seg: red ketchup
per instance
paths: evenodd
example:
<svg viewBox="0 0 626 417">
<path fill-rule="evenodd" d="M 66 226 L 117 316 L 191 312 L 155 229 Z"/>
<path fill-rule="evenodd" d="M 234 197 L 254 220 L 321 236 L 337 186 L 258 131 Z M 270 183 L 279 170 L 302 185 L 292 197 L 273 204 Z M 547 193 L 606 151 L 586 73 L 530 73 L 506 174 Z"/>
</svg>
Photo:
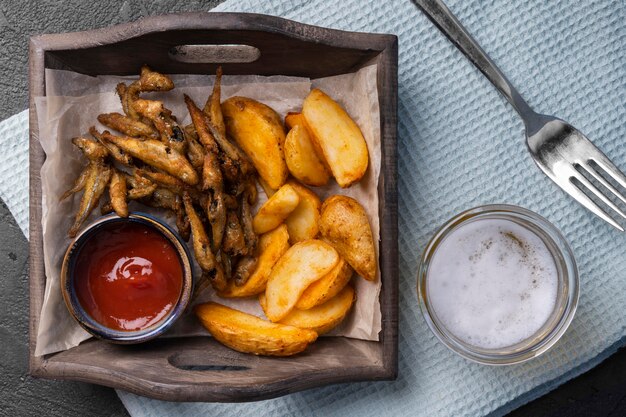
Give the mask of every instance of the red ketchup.
<svg viewBox="0 0 626 417">
<path fill-rule="evenodd" d="M 168 315 L 177 303 L 181 293 L 183 281 L 183 272 L 179 256 L 174 246 L 159 232 L 145 225 L 138 223 L 114 223 L 96 232 L 84 245 L 78 254 L 74 274 L 75 286 L 79 302 L 85 311 L 97 322 L 109 328 L 124 331 L 132 331 L 144 329 L 157 323 Z"/>
</svg>

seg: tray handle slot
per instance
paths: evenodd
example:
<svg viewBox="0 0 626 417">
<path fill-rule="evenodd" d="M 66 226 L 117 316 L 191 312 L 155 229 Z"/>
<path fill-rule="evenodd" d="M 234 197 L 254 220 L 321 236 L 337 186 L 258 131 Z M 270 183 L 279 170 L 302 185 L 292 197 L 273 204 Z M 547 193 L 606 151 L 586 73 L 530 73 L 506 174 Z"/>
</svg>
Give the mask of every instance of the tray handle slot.
<svg viewBox="0 0 626 417">
<path fill-rule="evenodd" d="M 168 356 L 167 360 L 170 365 L 178 369 L 185 371 L 230 371 L 246 371 L 252 368 L 242 365 L 219 363 L 221 359 L 227 361 L 229 358 L 222 358 L 213 356 L 209 357 L 205 355 L 199 354 L 193 351 L 180 353 Z"/>
<path fill-rule="evenodd" d="M 250 63 L 259 59 L 261 55 L 261 51 L 257 48 L 253 46 L 242 44 L 196 44 L 192 45 L 179 45 L 175 46 L 169 50 L 168 54 L 170 58 L 176 61 L 187 63 L 204 63 L 208 64 L 229 63 Z"/>
</svg>

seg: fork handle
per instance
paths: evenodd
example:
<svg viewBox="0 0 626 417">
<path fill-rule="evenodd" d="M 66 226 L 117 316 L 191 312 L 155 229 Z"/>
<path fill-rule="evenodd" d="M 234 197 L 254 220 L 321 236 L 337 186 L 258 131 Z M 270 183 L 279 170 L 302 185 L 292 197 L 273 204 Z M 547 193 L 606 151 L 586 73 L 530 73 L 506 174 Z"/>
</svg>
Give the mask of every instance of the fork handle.
<svg viewBox="0 0 626 417">
<path fill-rule="evenodd" d="M 482 72 L 510 103 L 515 109 L 524 121 L 527 127 L 533 124 L 538 116 L 525 101 L 506 78 L 499 69 L 441 0 L 412 0 L 429 18 L 472 63 Z"/>
</svg>

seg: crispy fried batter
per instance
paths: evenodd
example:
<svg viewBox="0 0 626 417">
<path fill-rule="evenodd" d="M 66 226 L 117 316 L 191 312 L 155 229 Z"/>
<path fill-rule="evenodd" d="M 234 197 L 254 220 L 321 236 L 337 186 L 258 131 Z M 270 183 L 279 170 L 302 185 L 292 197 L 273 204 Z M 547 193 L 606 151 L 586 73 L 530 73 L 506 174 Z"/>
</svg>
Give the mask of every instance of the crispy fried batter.
<svg viewBox="0 0 626 417">
<path fill-rule="evenodd" d="M 202 172 L 203 167 L 204 163 L 205 151 L 203 145 L 198 142 L 198 138 L 196 133 L 191 124 L 191 128 L 188 127 L 184 129 L 185 133 L 185 138 L 187 142 L 187 156 L 192 165 L 198 172 Z"/>
<path fill-rule="evenodd" d="M 169 146 L 159 141 L 151 139 L 141 140 L 126 136 L 115 136 L 105 131 L 102 136 L 105 140 L 116 145 L 134 157 L 140 159 L 146 163 L 164 171 L 180 179 L 186 183 L 192 185 L 198 184 L 199 180 L 198 175 L 184 155 L 180 154 Z"/>
<path fill-rule="evenodd" d="M 123 217 L 128 217 L 127 190 L 127 186 L 125 176 L 120 171 L 113 169 L 109 186 L 109 193 L 111 205 L 118 216 Z"/>
<path fill-rule="evenodd" d="M 119 113 L 105 113 L 99 115 L 97 118 L 100 123 L 125 135 L 135 137 L 157 137 L 157 131 L 151 126 L 142 122 L 121 114 Z"/>
<path fill-rule="evenodd" d="M 245 256 L 240 258 L 236 265 L 235 270 L 233 276 L 235 283 L 238 286 L 244 285 L 254 271 L 258 262 L 258 258 L 250 256 Z"/>
<path fill-rule="evenodd" d="M 88 169 L 88 173 L 83 187 L 84 191 L 79 208 L 75 216 L 75 220 L 68 233 L 69 237 L 75 237 L 83 223 L 97 204 L 107 185 L 111 176 L 111 168 L 101 160 L 96 161 L 90 161 Z"/>
<path fill-rule="evenodd" d="M 215 192 L 221 192 L 223 185 L 223 179 L 218 160 L 217 155 L 211 152 L 207 152 L 204 157 L 204 160 L 202 172 L 202 190 L 212 190 Z"/>
<path fill-rule="evenodd" d="M 76 146 L 82 151 L 86 158 L 92 161 L 103 159 L 109 154 L 106 148 L 102 145 L 96 141 L 92 139 L 83 137 L 76 137 L 72 139 L 72 143 Z"/>
<path fill-rule="evenodd" d="M 105 141 L 100 133 L 96 129 L 93 125 L 89 130 L 90 134 L 101 144 L 106 147 L 109 153 L 113 158 L 115 160 L 120 163 L 128 166 L 132 165 L 132 158 L 117 146 L 112 143 Z M 106 133 L 110 133 L 107 130 Z"/>
<path fill-rule="evenodd" d="M 225 137 L 226 135 L 226 130 L 221 108 L 221 89 L 222 67 L 220 66 L 217 68 L 215 81 L 212 93 L 209 97 L 203 109 L 203 113 L 207 114 L 219 132 Z"/>
<path fill-rule="evenodd" d="M 206 272 L 211 283 L 215 289 L 224 289 L 227 283 L 220 263 L 216 259 L 215 255 L 211 250 L 211 246 L 207 235 L 201 220 L 194 207 L 191 199 L 188 194 L 184 194 L 183 199 L 185 210 L 189 219 L 192 232 L 192 242 L 196 259 L 201 268 Z"/>
<path fill-rule="evenodd" d="M 243 232 L 237 213 L 233 211 L 229 211 L 227 214 L 227 218 L 226 227 L 222 244 L 222 248 L 225 253 L 234 256 L 247 255 L 247 250 L 244 237 Z"/>
<path fill-rule="evenodd" d="M 212 236 L 213 250 L 217 250 L 222 244 L 226 226 L 226 217 L 227 219 L 226 209 L 222 194 L 216 194 L 207 200 L 206 211 L 207 216 L 212 228 Z"/>
<path fill-rule="evenodd" d="M 79 176 L 76 180 L 73 186 L 68 190 L 60 197 L 60 201 L 65 199 L 81 190 L 85 187 L 86 181 L 90 173 L 90 166 L 86 166 L 83 170 Z"/>
<path fill-rule="evenodd" d="M 250 202 L 249 191 L 246 191 L 243 196 L 241 204 L 241 222 L 248 255 L 249 254 L 255 253 L 258 241 L 257 234 L 254 232 L 252 210 Z M 254 188 L 256 191 L 256 187 L 251 187 Z"/>
</svg>

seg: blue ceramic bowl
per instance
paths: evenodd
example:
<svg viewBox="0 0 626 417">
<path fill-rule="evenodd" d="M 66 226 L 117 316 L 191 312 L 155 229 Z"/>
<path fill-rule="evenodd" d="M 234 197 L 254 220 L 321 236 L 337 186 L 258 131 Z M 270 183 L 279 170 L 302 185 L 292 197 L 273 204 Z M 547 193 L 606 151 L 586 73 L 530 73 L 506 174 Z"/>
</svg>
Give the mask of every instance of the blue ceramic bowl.
<svg viewBox="0 0 626 417">
<path fill-rule="evenodd" d="M 188 251 L 182 240 L 167 224 L 152 216 L 142 213 L 131 213 L 128 218 L 122 218 L 114 214 L 101 217 L 91 224 L 76 237 L 67 250 L 63 260 L 61 274 L 61 290 L 66 305 L 73 318 L 88 332 L 94 336 L 113 343 L 126 344 L 132 344 L 144 342 L 159 336 L 172 326 L 175 321 L 181 316 L 189 303 L 193 287 L 192 265 Z M 77 259 L 85 243 L 102 230 L 116 224 L 126 224 L 129 222 L 140 223 L 160 233 L 170 242 L 178 253 L 183 273 L 182 289 L 177 302 L 168 315 L 158 322 L 144 329 L 133 331 L 122 331 L 106 327 L 95 320 L 84 310 L 78 299 L 74 283 L 76 279 L 74 272 Z"/>
</svg>

